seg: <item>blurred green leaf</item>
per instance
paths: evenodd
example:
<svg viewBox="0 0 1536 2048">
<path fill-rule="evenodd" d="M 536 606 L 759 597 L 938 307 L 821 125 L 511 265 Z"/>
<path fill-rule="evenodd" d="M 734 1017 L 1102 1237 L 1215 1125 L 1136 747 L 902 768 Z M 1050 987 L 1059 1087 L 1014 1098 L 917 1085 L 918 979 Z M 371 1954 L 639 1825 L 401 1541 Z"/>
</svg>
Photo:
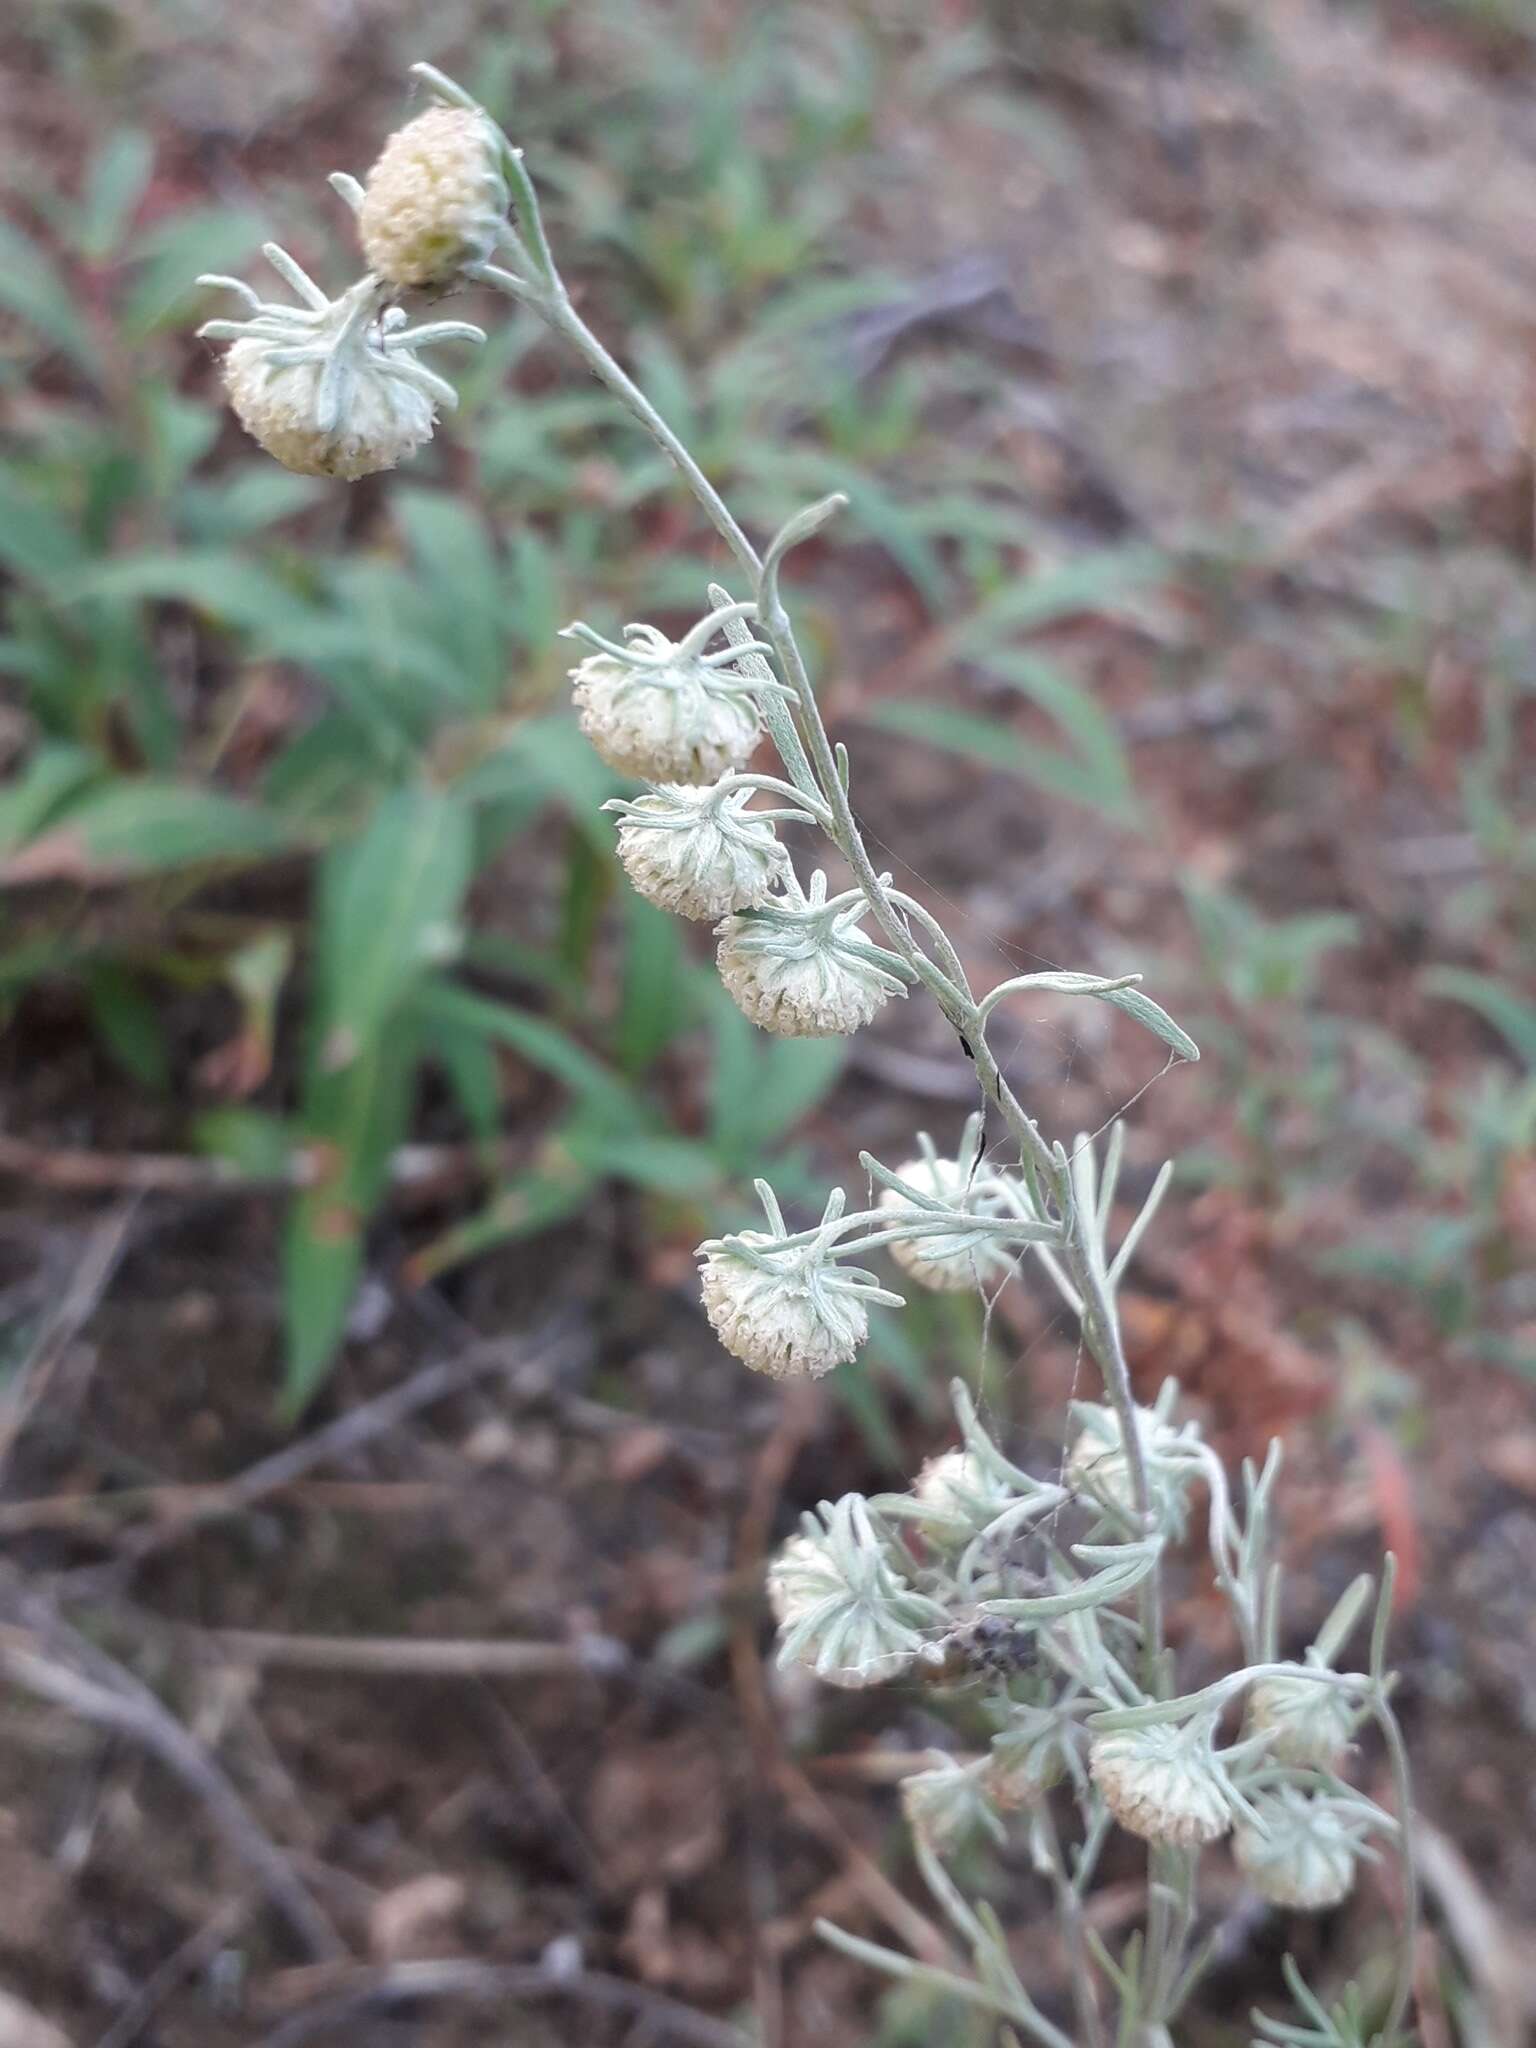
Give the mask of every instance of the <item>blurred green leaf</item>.
<svg viewBox="0 0 1536 2048">
<path fill-rule="evenodd" d="M 1516 1055 L 1530 1067 L 1536 1070 L 1536 1005 L 1497 978 L 1463 969 L 1447 967 L 1428 970 L 1421 979 L 1425 991 L 1470 1007 L 1503 1038 Z"/>
<path fill-rule="evenodd" d="M 102 263 L 115 255 L 146 190 L 153 167 L 154 149 L 149 135 L 140 129 L 119 129 L 106 136 L 88 164 L 76 228 L 78 252 L 92 263 Z"/>
<path fill-rule="evenodd" d="M 1057 566 L 1027 575 L 986 599 L 977 609 L 951 629 L 948 637 L 953 652 L 985 659 L 993 653 L 1002 635 L 1032 630 L 1081 614 L 1113 614 L 1123 610 L 1128 599 L 1168 575 L 1172 561 L 1165 551 L 1147 545 L 1135 544 L 1084 555 Z"/>
<path fill-rule="evenodd" d="M 1072 743 L 1086 773 L 1102 790 L 1113 793 L 1117 811 L 1128 818 L 1137 810 L 1131 762 L 1113 721 L 1099 707 L 1088 688 L 1054 663 L 1025 649 L 1007 649 L 994 652 L 985 660 L 986 671 L 1028 697 L 1052 717 Z"/>
<path fill-rule="evenodd" d="M 86 553 L 79 538 L 39 495 L 23 487 L 18 478 L 0 465 L 0 562 L 17 574 L 46 588 L 79 569 Z M 4 266 L 3 245 L 0 245 L 0 276 Z"/>
<path fill-rule="evenodd" d="M 0 855 L 31 838 L 48 824 L 55 813 L 106 773 L 101 759 L 86 749 L 65 743 L 43 743 L 33 754 L 8 787 L 0 788 Z"/>
<path fill-rule="evenodd" d="M 567 1143 L 573 1157 L 587 1167 L 594 1176 L 631 1182 L 654 1192 L 681 1197 L 701 1197 L 719 1188 L 722 1176 L 717 1162 L 709 1146 L 688 1139 L 666 1136 L 628 1136 L 615 1133 L 605 1127 L 577 1125 L 568 1134 Z"/>
<path fill-rule="evenodd" d="M 322 864 L 317 911 L 315 953 L 318 1028 L 326 1064 L 341 1065 L 367 1051 L 387 1026 L 399 1004 L 428 970 L 458 949 L 458 911 L 472 872 L 472 844 L 469 812 L 455 797 L 421 782 L 384 796 L 364 832 L 331 850 Z"/>
<path fill-rule="evenodd" d="M 230 1105 L 209 1110 L 197 1117 L 192 1126 L 192 1142 L 202 1154 L 223 1160 L 254 1181 L 281 1183 L 289 1178 L 294 1157 L 294 1135 L 287 1121 L 269 1113 L 243 1106 Z"/>
<path fill-rule="evenodd" d="M 259 565 L 225 550 L 185 550 L 172 553 L 127 554 L 99 565 L 72 581 L 64 595 L 77 598 L 114 597 L 180 602 L 230 624 L 270 636 L 285 628 L 303 645 L 303 630 L 314 616 L 312 606 Z"/>
<path fill-rule="evenodd" d="M 133 277 L 122 303 L 121 318 L 125 333 L 139 340 L 162 328 L 191 319 L 206 306 L 205 318 L 228 310 L 226 294 L 216 295 L 196 282 L 202 272 L 235 274 L 267 236 L 262 217 L 245 208 L 212 206 L 182 210 L 168 215 L 145 230 L 127 251 L 133 265 Z M 279 286 L 270 295 L 282 295 Z"/>
<path fill-rule="evenodd" d="M 643 1074 L 674 1039 L 688 1014 L 690 976 L 688 956 L 679 921 L 646 902 L 632 890 L 625 889 L 623 899 L 625 927 L 622 997 L 617 1027 L 617 1053 L 620 1064 L 631 1078 Z"/>
<path fill-rule="evenodd" d="M 51 343 L 89 377 L 100 376 L 101 364 L 91 329 L 69 285 L 43 250 L 13 225 L 0 218 L 0 305 Z"/>
<path fill-rule="evenodd" d="M 48 830 L 11 857 L 10 871 L 38 879 L 55 877 L 81 879 L 158 872 L 203 862 L 256 857 L 277 851 L 285 842 L 280 826 L 266 814 L 219 792 L 155 777 L 139 777 L 93 789 L 51 819 Z"/>
<path fill-rule="evenodd" d="M 1022 735 L 997 721 L 945 705 L 919 700 L 896 700 L 875 706 L 872 721 L 883 729 L 899 732 L 1015 776 L 1048 794 L 1085 805 L 1117 821 L 1129 823 L 1135 818 L 1134 801 L 1120 773 L 1106 774 L 1102 766 L 1027 741 Z"/>
<path fill-rule="evenodd" d="M 590 1194 L 593 1183 L 590 1174 L 574 1160 L 561 1154 L 542 1166 L 508 1180 L 485 1209 L 459 1223 L 414 1255 L 408 1271 L 413 1284 L 424 1284 L 467 1259 L 481 1255 L 495 1245 L 534 1235 L 576 1213 Z"/>
<path fill-rule="evenodd" d="M 320 1386 L 341 1336 L 360 1274 L 366 1223 L 384 1188 L 392 1152 L 405 1139 L 419 1042 L 406 1017 L 397 1017 L 384 1034 L 339 1071 L 327 1067 L 319 1056 L 312 1057 L 301 1124 L 301 1140 L 310 1178 L 290 1209 L 283 1238 L 282 1285 L 287 1357 L 282 1411 L 292 1420 Z"/>
<path fill-rule="evenodd" d="M 467 1029 L 477 1029 L 486 1039 L 509 1046 L 530 1064 L 549 1073 L 618 1129 L 644 1122 L 643 1104 L 621 1080 L 556 1026 L 546 1020 L 441 979 L 424 986 L 417 999 L 422 1016 L 433 1021 L 445 1016 Z"/>
<path fill-rule="evenodd" d="M 121 966 L 103 961 L 87 970 L 85 981 L 93 1025 L 107 1049 L 128 1077 L 156 1094 L 169 1091 L 172 1064 L 159 1014 L 142 982 Z"/>
</svg>

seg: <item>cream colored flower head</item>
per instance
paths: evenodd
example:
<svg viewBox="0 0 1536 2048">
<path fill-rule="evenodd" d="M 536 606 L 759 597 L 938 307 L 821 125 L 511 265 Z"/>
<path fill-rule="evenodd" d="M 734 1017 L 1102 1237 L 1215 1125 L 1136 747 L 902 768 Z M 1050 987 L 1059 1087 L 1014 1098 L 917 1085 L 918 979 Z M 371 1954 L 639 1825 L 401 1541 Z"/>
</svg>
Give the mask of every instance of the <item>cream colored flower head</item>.
<svg viewBox="0 0 1536 2048">
<path fill-rule="evenodd" d="M 1287 1786 L 1253 1795 L 1253 1821 L 1238 1826 L 1233 1843 L 1237 1863 L 1259 1894 L 1269 1902 L 1291 1910 L 1322 1911 L 1340 1904 L 1352 1891 L 1358 1859 L 1363 1855 L 1362 1836 L 1374 1822 L 1364 1803 Z"/>
<path fill-rule="evenodd" d="M 828 1683 L 852 1690 L 891 1681 L 918 1663 L 932 1662 L 935 1656 L 929 1637 L 945 1622 L 944 1608 L 912 1587 L 896 1566 L 862 1496 L 851 1493 L 802 1518 L 800 1533 L 785 1544 L 768 1569 L 769 1598 L 780 1624 L 778 1662 L 803 1664 Z"/>
<path fill-rule="evenodd" d="M 759 908 L 729 917 L 718 927 L 717 965 L 724 985 L 742 1013 L 763 1029 L 780 1036 L 819 1037 L 851 1034 L 870 1021 L 892 995 L 905 995 L 906 967 L 899 957 L 869 941 L 858 928 L 867 908 L 861 892 L 855 890 L 828 901 L 825 875 L 817 871 L 806 895 L 791 874 L 786 874 L 784 892 Z"/>
<path fill-rule="evenodd" d="M 1279 1762 L 1295 1767 L 1337 1771 L 1362 1716 L 1361 1708 L 1345 1688 L 1322 1680 L 1281 1675 L 1256 1682 L 1249 1696 L 1243 1733 L 1267 1738 L 1269 1754 Z"/>
<path fill-rule="evenodd" d="M 247 302 L 249 318 L 205 322 L 200 335 L 230 342 L 222 373 L 232 408 L 244 428 L 283 466 L 298 473 L 354 479 L 394 466 L 431 437 L 439 408 L 457 404 L 453 387 L 418 360 L 417 349 L 448 339 L 484 340 L 481 330 L 460 322 L 439 322 L 409 329 L 399 308 L 381 308 L 382 286 L 367 276 L 332 302 L 283 249 L 267 244 L 267 257 L 303 302 L 297 306 L 265 302 L 238 279 L 214 276 L 199 281 L 238 293 Z"/>
<path fill-rule="evenodd" d="M 1114 1819 L 1127 1830 L 1151 1842 L 1190 1848 L 1211 1842 L 1228 1833 L 1233 1817 L 1233 1797 L 1225 1768 L 1213 1745 L 1211 1722 L 1198 1718 L 1180 1724 L 1166 1723 L 1100 1734 L 1092 1743 L 1089 1754 L 1090 1773 Z"/>
<path fill-rule="evenodd" d="M 496 131 L 483 114 L 468 108 L 434 106 L 391 135 L 367 178 L 357 224 L 366 259 L 374 273 L 396 287 L 445 285 L 467 267 L 490 259 L 508 210 L 509 194 L 501 166 L 501 143 Z"/>
<path fill-rule="evenodd" d="M 691 919 L 705 920 L 766 902 L 788 867 L 788 857 L 775 835 L 775 819 L 793 818 L 810 823 L 809 813 L 791 810 L 751 811 L 752 787 L 735 787 L 729 777 L 708 788 L 663 783 L 633 802 L 616 799 L 603 806 L 622 815 L 618 838 L 619 857 L 635 890 L 658 907 Z"/>
<path fill-rule="evenodd" d="M 799 1233 L 789 1233 L 771 1188 L 761 1180 L 756 1185 L 771 1227 L 766 1231 L 749 1230 L 699 1245 L 701 1295 L 708 1319 L 725 1348 L 751 1368 L 773 1377 L 820 1377 L 854 1356 L 868 1334 L 867 1306 L 872 1302 L 902 1307 L 902 1298 L 882 1288 L 872 1274 L 838 1261 L 836 1244 L 845 1203 L 841 1189 L 832 1192 L 819 1226 Z"/>
<path fill-rule="evenodd" d="M 1081 1427 L 1067 1457 L 1066 1478 L 1075 1491 L 1130 1516 L 1136 1512 L 1130 1463 L 1125 1454 L 1118 1415 L 1112 1406 L 1079 1401 L 1071 1403 L 1071 1413 Z M 1158 1529 L 1175 1535 L 1183 1529 L 1189 1488 L 1198 1474 L 1193 1423 L 1178 1429 L 1155 1408 L 1138 1407 L 1133 1411 Z"/>
<path fill-rule="evenodd" d="M 713 613 L 676 644 L 644 623 L 626 627 L 624 645 L 607 641 L 579 622 L 564 630 L 565 636 L 580 639 L 596 649 L 570 671 L 581 730 L 603 760 L 619 773 L 657 784 L 710 785 L 746 766 L 763 732 L 756 692 L 765 686 L 735 667 L 740 650 L 730 646 L 710 656 L 702 651 L 718 627 Z"/>
</svg>

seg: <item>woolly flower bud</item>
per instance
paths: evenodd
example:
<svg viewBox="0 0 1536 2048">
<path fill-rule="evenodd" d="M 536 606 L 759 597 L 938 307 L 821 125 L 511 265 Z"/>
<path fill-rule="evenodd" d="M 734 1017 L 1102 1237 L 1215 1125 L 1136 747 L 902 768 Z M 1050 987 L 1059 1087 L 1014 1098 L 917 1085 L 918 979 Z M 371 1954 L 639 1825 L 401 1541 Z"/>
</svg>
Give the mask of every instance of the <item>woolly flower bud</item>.
<svg viewBox="0 0 1536 2048">
<path fill-rule="evenodd" d="M 1125 1456 L 1117 1412 L 1108 1405 L 1074 1401 L 1071 1412 L 1083 1426 L 1070 1451 L 1066 1466 L 1067 1481 L 1074 1489 L 1134 1517 L 1136 1510 L 1130 1463 Z M 1157 1527 L 1174 1533 L 1182 1529 L 1188 1488 L 1192 1479 L 1191 1460 L 1180 1452 L 1194 1442 L 1193 1425 L 1178 1431 L 1153 1409 L 1137 1406 L 1134 1414 Z"/>
<path fill-rule="evenodd" d="M 826 1682 L 845 1688 L 860 1688 L 884 1682 L 933 1657 L 924 1633 L 945 1619 L 942 1608 L 913 1589 L 895 1569 L 861 1495 L 850 1494 L 803 1517 L 801 1533 L 788 1541 L 768 1567 L 769 1598 L 780 1624 L 779 1662 L 805 1664 Z"/>
<path fill-rule="evenodd" d="M 1005 1810 L 1032 1804 L 1049 1792 L 1069 1771 L 1080 1778 L 1082 1769 L 1080 1757 L 1081 1731 L 1075 1719 L 1058 1705 L 1027 1705 L 1014 1702 L 1009 1706 L 1009 1725 L 993 1739 L 987 1762 L 986 1783 L 993 1804 Z"/>
<path fill-rule="evenodd" d="M 1249 1693 L 1244 1734 L 1266 1736 L 1270 1755 L 1277 1761 L 1295 1767 L 1336 1771 L 1361 1716 L 1359 1707 L 1344 1688 L 1318 1680 L 1281 1676 L 1258 1681 Z"/>
<path fill-rule="evenodd" d="M 932 1511 L 959 1518 L 971 1518 L 978 1501 L 990 1504 L 996 1491 L 976 1457 L 968 1451 L 956 1448 L 925 1461 L 912 1490 L 917 1501 Z"/>
<path fill-rule="evenodd" d="M 367 276 L 333 303 L 277 245 L 266 245 L 267 258 L 306 303 L 298 307 L 262 301 L 238 279 L 210 276 L 199 281 L 238 292 L 251 310 L 249 319 L 208 321 L 199 331 L 203 336 L 232 342 L 222 370 L 231 405 L 244 428 L 282 465 L 298 473 L 355 479 L 393 466 L 431 438 L 438 408 L 457 403 L 453 387 L 417 360 L 416 349 L 446 339 L 484 340 L 480 330 L 460 322 L 440 322 L 409 330 L 399 309 L 379 310 L 381 286 Z"/>
<path fill-rule="evenodd" d="M 721 613 L 712 613 L 675 644 L 649 625 L 630 625 L 623 645 L 606 641 L 580 622 L 566 629 L 565 636 L 583 640 L 597 649 L 569 672 L 581 729 L 598 754 L 616 772 L 659 784 L 707 785 L 745 766 L 761 737 L 762 723 L 754 691 L 779 686 L 757 681 L 730 666 L 740 653 L 758 650 L 759 642 L 705 656 L 702 650 L 717 629 Z M 740 607 L 723 608 L 733 617 Z"/>
<path fill-rule="evenodd" d="M 1164 1723 L 1106 1733 L 1093 1741 L 1089 1755 L 1090 1772 L 1112 1816 L 1127 1830 L 1151 1842 L 1193 1848 L 1221 1838 L 1231 1826 L 1230 1789 L 1223 1764 L 1212 1746 L 1210 1721 L 1199 1720 L 1178 1724 Z"/>
<path fill-rule="evenodd" d="M 981 1834 L 1001 1844 L 1007 1831 L 990 1797 L 987 1758 L 965 1764 L 935 1751 L 935 1767 L 906 1777 L 901 1784 L 901 1804 L 911 1832 L 937 1854 L 960 1848 L 971 1839 Z"/>
<path fill-rule="evenodd" d="M 717 964 L 723 983 L 740 1010 L 759 1027 L 780 1036 L 819 1037 L 851 1034 L 870 1021 L 892 994 L 905 995 L 903 961 L 861 935 L 857 928 L 867 906 L 858 890 L 827 901 L 825 874 L 816 872 L 807 896 L 791 875 L 786 875 L 786 893 L 759 908 L 726 918 L 718 927 Z"/>
<path fill-rule="evenodd" d="M 982 1280 L 1008 1272 L 1013 1264 L 1007 1252 L 988 1231 L 966 1231 L 963 1226 L 952 1232 L 924 1232 L 893 1242 L 889 1248 L 893 1258 L 911 1280 L 932 1291 L 947 1292 L 971 1291 Z M 924 1197 L 940 1207 L 964 1211 L 974 1209 L 977 1200 L 972 1170 L 964 1160 L 923 1157 L 901 1165 L 895 1174 L 906 1188 L 886 1187 L 877 1205 L 892 1218 L 911 1215 L 914 1205 L 922 1207 Z"/>
<path fill-rule="evenodd" d="M 1233 1843 L 1237 1863 L 1262 1897 L 1276 1905 L 1294 1910 L 1321 1911 L 1340 1904 L 1353 1888 L 1363 1826 L 1369 1825 L 1354 1806 L 1325 1794 L 1309 1794 L 1291 1786 L 1254 1796 L 1253 1807 L 1258 1823 L 1238 1826 Z"/>
<path fill-rule="evenodd" d="M 789 1234 L 771 1189 L 761 1180 L 756 1184 L 771 1226 L 767 1232 L 751 1230 L 700 1245 L 702 1297 L 707 1316 L 725 1348 L 751 1368 L 773 1377 L 820 1376 L 852 1358 L 868 1334 L 867 1303 L 903 1306 L 902 1298 L 882 1288 L 869 1272 L 837 1263 L 836 1239 L 845 1201 L 841 1189 L 830 1196 L 821 1225 L 811 1231 Z"/>
<path fill-rule="evenodd" d="M 752 813 L 746 809 L 754 793 L 751 788 L 731 789 L 728 778 L 705 790 L 679 784 L 662 784 L 632 803 L 615 798 L 603 807 L 623 815 L 618 834 L 618 853 L 635 891 L 658 907 L 692 919 L 714 919 L 739 909 L 763 903 L 786 870 L 789 858 L 775 836 L 773 817 L 792 816 L 809 819 L 804 812 Z"/>
<path fill-rule="evenodd" d="M 489 260 L 510 204 L 496 132 L 481 112 L 458 107 L 434 106 L 390 136 L 368 176 L 357 219 L 360 237 L 370 269 L 397 287 L 445 284 L 467 266 Z"/>
</svg>

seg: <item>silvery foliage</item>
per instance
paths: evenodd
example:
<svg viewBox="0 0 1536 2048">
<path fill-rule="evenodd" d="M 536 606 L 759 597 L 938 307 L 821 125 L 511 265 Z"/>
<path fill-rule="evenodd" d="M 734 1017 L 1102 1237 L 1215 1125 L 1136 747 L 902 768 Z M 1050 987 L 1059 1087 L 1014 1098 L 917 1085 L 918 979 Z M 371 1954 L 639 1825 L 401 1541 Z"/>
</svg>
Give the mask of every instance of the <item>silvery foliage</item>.
<svg viewBox="0 0 1536 2048">
<path fill-rule="evenodd" d="M 1391 2048 L 1404 2039 L 1417 1911 L 1407 1765 L 1385 1661 L 1393 1560 L 1381 1575 L 1367 1655 L 1356 1669 L 1338 1664 L 1372 1600 L 1369 1580 L 1355 1582 L 1300 1660 L 1279 1657 L 1280 1575 L 1269 1542 L 1279 1451 L 1243 1468 L 1240 1501 L 1195 1425 L 1175 1421 L 1172 1385 L 1149 1410 L 1134 1401 L 1116 1302 L 1120 1281 L 1168 1183 L 1165 1167 L 1117 1244 L 1110 1244 L 1123 1144 L 1050 1140 L 1008 1084 L 987 1038 L 997 1008 L 1036 991 L 1108 1002 L 1140 1022 L 1178 1059 L 1199 1058 L 1191 1038 L 1128 977 L 1053 971 L 1011 978 L 978 996 L 943 926 L 872 863 L 850 803 L 848 755 L 830 740 L 780 589 L 784 559 L 843 506 L 834 496 L 793 517 L 760 555 L 687 448 L 576 312 L 553 257 L 522 156 L 468 95 L 429 66 L 415 67 L 441 104 L 480 116 L 512 205 L 490 257 L 459 271 L 537 314 L 636 418 L 674 464 L 731 553 L 745 596 L 712 585 L 701 620 L 679 643 L 639 626 L 618 643 L 572 627 L 594 650 L 575 678 L 587 728 L 605 756 L 661 785 L 621 811 L 630 871 L 693 915 L 727 904 L 720 968 L 736 999 L 773 1030 L 851 1030 L 912 985 L 932 995 L 974 1067 L 980 1106 L 949 1156 L 930 1143 L 896 1169 L 860 1155 L 876 1199 L 853 1213 L 835 1190 L 818 1225 L 793 1231 L 761 1182 L 769 1229 L 736 1231 L 700 1246 L 706 1302 L 717 1330 L 747 1363 L 774 1374 L 824 1372 L 855 1354 L 873 1309 L 902 1304 L 860 1261 L 879 1251 L 917 1286 L 999 1285 L 1023 1262 L 1037 1268 L 1078 1320 L 1103 1399 L 1073 1404 L 1072 1436 L 1054 1476 L 1032 1474 L 1008 1459 L 957 1382 L 958 1445 L 927 1465 L 909 1492 L 825 1503 L 782 1548 L 768 1574 L 783 1659 L 842 1687 L 902 1682 L 962 1692 L 991 1737 L 977 1754 L 938 1754 L 910 1782 L 905 1801 L 919 1867 L 969 1967 L 940 1968 L 824 1925 L 825 1938 L 890 1975 L 945 1989 L 1046 2048 L 1165 2048 L 1212 1946 L 1196 1941 L 1201 1857 L 1229 1852 L 1261 1897 L 1314 1908 L 1341 1896 L 1377 1836 L 1392 1841 L 1405 1873 L 1399 1969 L 1383 2011 L 1352 1990 L 1331 2010 L 1286 1966 L 1302 2025 L 1259 2019 L 1260 2048 Z M 447 330 L 404 332 L 373 276 L 334 305 L 280 260 L 308 310 L 253 306 L 253 321 L 212 331 L 269 350 L 269 374 L 314 371 L 312 431 L 347 438 L 347 406 L 388 374 L 441 403 L 447 398 L 409 352 Z M 963 1893 L 945 1860 L 966 1840 L 995 1841 L 1017 1828 L 1054 1899 L 1074 1996 L 1071 2033 L 1040 2009 L 1019 1977 L 996 1913 Z M 1199 1689 L 1179 1691 L 1164 1625 L 1164 1564 L 1198 1510 L 1215 1586 L 1228 1607 L 1242 1665 Z M 1085 1902 L 1116 1827 L 1148 1844 L 1146 1925 L 1112 1953 Z M 852 886 L 830 897 L 820 876 L 803 888 L 773 834 L 776 821 L 815 827 L 848 871 Z M 1358 1726 L 1377 1729 L 1393 1774 L 1396 1820 L 1339 1776 Z M 464 224 L 411 212 L 409 229 L 447 247 Z M 772 740 L 783 774 L 744 772 L 761 732 Z M 408 200 L 430 212 L 432 178 L 413 175 Z M 332 181 L 356 209 L 363 189 L 341 176 Z M 983 1141 L 988 1120 L 1002 1134 L 1001 1159 Z M 781 808 L 748 810 L 759 791 Z"/>
</svg>

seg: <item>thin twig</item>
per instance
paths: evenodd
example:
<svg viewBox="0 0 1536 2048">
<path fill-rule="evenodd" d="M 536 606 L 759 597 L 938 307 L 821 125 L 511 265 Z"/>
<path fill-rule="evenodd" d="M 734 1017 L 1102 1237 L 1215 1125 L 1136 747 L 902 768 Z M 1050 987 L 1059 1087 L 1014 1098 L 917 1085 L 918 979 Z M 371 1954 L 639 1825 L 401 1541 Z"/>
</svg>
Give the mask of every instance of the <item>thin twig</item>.
<svg viewBox="0 0 1536 2048">
<path fill-rule="evenodd" d="M 29 1611 L 24 1627 L 0 1624 L 0 1670 L 25 1689 L 98 1726 L 114 1730 L 151 1752 L 200 1802 L 229 1849 L 257 1878 L 272 1906 L 310 1955 L 324 1959 L 346 1956 L 346 1945 L 294 1872 L 286 1857 L 260 1826 L 218 1764 L 151 1691 L 114 1660 L 54 1618 L 37 1628 Z M 23 1604 L 34 1611 L 41 1604 L 29 1599 Z"/>
<path fill-rule="evenodd" d="M 580 1969 L 568 1971 L 545 1965 L 500 1966 L 468 1961 L 447 1960 L 397 1964 L 381 1972 L 361 1972 L 337 1996 L 295 2015 L 265 2037 L 257 2048 L 293 2048 L 354 2021 L 369 2011 L 422 1999 L 455 1997 L 479 2001 L 504 2000 L 510 2003 L 557 1999 L 638 2016 L 682 2048 L 753 2048 L 749 2037 L 734 2026 L 704 2015 L 644 1986 L 602 1973 Z"/>
<path fill-rule="evenodd" d="M 19 1438 L 46 1393 L 59 1364 L 99 1306 L 127 1248 L 138 1201 L 131 1200 L 97 1224 L 76 1263 L 61 1301 L 38 1335 L 27 1358 L 12 1375 L 8 1398 L 0 1415 L 0 1479 L 3 1475 Z"/>
<path fill-rule="evenodd" d="M 196 1972 L 234 1936 L 251 1909 L 246 1900 L 240 1899 L 227 1902 L 165 1957 L 97 2041 L 94 2048 L 128 2048 L 153 2020 L 157 2011 L 176 1985 Z"/>
<path fill-rule="evenodd" d="M 605 1675 L 622 1669 L 628 1660 L 624 1647 L 611 1637 L 595 1636 L 569 1643 L 399 1637 L 350 1637 L 233 1630 L 210 1632 L 203 1638 L 213 1649 L 238 1663 L 316 1671 L 386 1674 L 393 1677 L 512 1677 Z"/>
</svg>

